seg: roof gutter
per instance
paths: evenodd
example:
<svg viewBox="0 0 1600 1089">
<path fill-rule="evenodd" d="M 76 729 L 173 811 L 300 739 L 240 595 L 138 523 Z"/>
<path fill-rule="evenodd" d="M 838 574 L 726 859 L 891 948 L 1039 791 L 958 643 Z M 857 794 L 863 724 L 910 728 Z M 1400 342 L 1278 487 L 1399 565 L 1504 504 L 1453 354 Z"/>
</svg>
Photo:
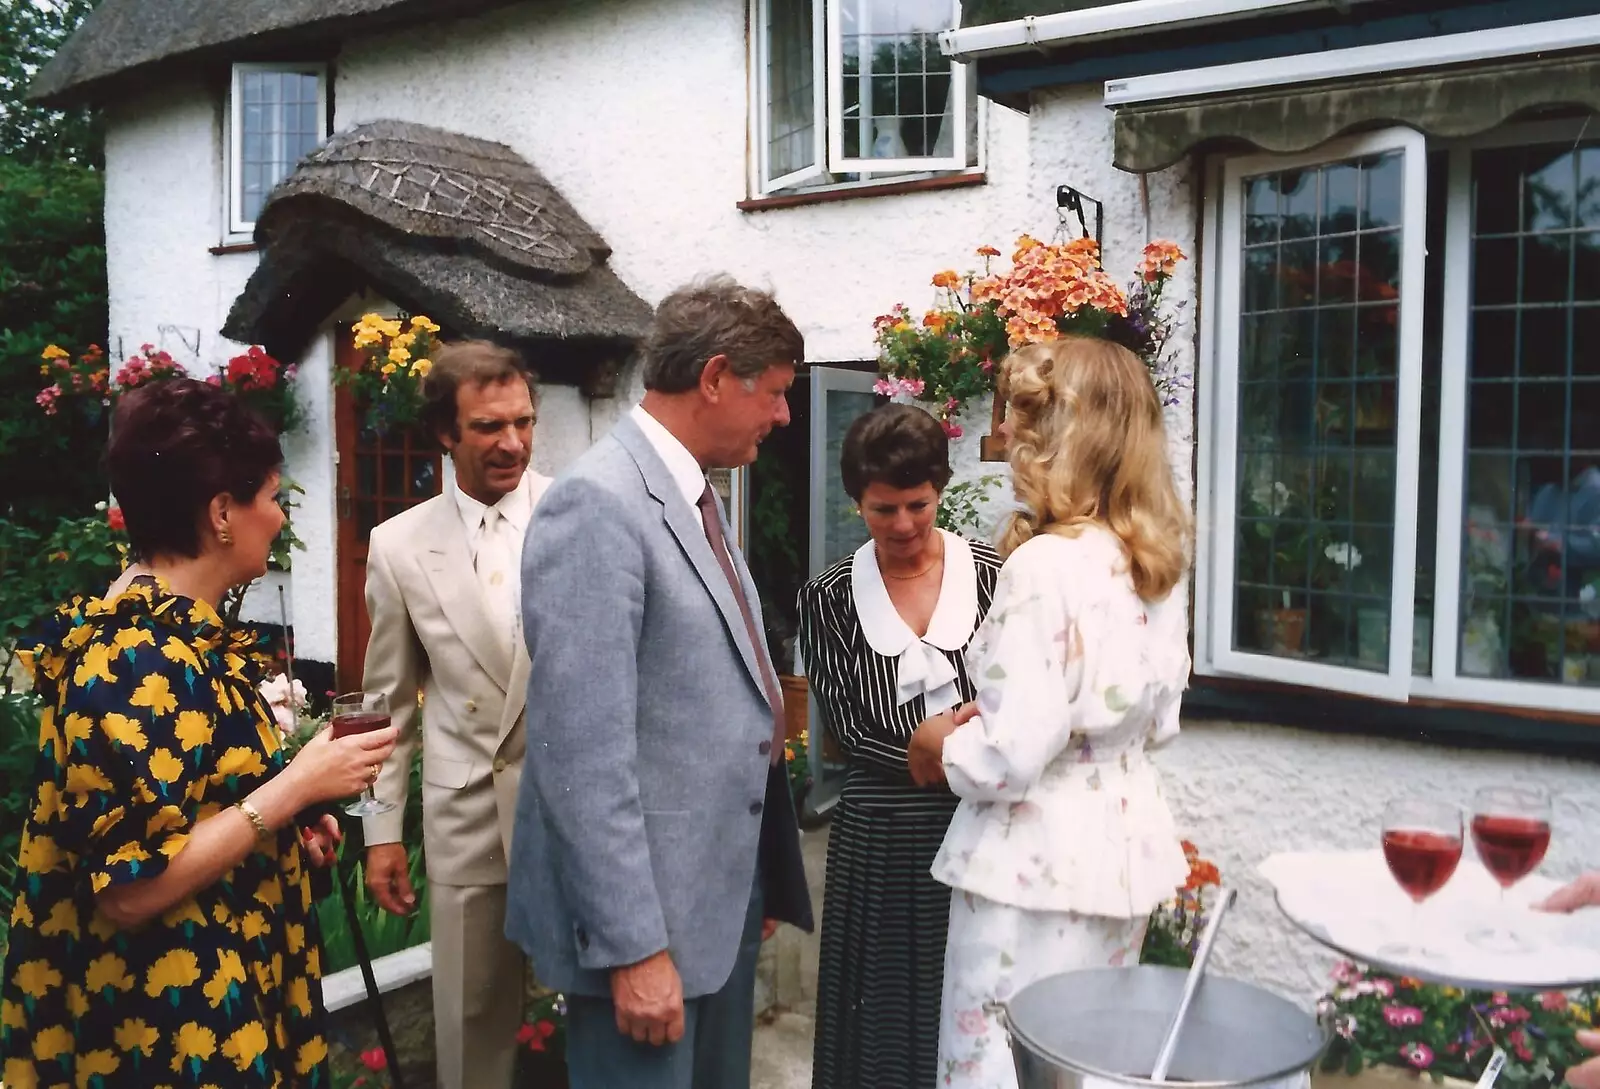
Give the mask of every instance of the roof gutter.
<svg viewBox="0 0 1600 1089">
<path fill-rule="evenodd" d="M 939 35 L 940 48 L 947 57 L 964 62 L 990 56 L 1050 48 L 1265 15 L 1283 14 L 1306 9 L 1333 8 L 1341 10 L 1364 0 L 1125 0 L 1117 3 L 947 31 Z"/>
</svg>

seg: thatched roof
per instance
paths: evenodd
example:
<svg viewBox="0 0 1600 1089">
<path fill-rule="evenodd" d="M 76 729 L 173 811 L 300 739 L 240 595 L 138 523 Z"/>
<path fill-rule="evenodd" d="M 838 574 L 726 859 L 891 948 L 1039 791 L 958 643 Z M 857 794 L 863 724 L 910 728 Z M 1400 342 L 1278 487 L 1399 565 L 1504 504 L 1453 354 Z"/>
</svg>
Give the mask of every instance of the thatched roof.
<svg viewBox="0 0 1600 1089">
<path fill-rule="evenodd" d="M 290 49 L 328 55 L 340 40 L 356 33 L 469 16 L 514 2 L 510 0 L 101 0 L 82 26 L 35 78 L 28 92 L 32 99 L 54 105 L 106 99 L 121 87 L 169 76 L 182 64 L 193 65 L 259 56 Z"/>
<path fill-rule="evenodd" d="M 385 119 L 335 135 L 272 192 L 256 223 L 263 258 L 228 316 L 222 334 L 290 358 L 300 355 L 328 314 L 347 297 L 367 289 L 432 318 L 454 335 L 489 337 L 522 347 L 548 378 L 596 386 L 595 368 L 627 354 L 648 328 L 652 310 L 604 264 L 611 249 L 537 169 L 506 146 L 418 125 Z"/>
</svg>

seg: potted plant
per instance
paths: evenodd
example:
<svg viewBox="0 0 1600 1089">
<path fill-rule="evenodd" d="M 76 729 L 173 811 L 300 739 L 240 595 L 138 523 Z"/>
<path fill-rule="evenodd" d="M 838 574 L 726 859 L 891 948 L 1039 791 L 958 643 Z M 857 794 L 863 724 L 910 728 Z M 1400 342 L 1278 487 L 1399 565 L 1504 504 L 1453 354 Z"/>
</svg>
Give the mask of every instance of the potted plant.
<svg viewBox="0 0 1600 1089">
<path fill-rule="evenodd" d="M 1593 990 L 1568 993 L 1553 991 L 1529 995 L 1468 991 L 1375 972 L 1345 960 L 1333 970 L 1334 989 L 1322 999 L 1322 1008 L 1335 1019 L 1335 1036 L 1316 1077 L 1317 1089 L 1377 1089 L 1402 1082 L 1419 1083 L 1422 1077 L 1465 1087 L 1476 1081 L 1498 1045 L 1508 1057 L 1496 1083 L 1514 1089 L 1555 1089 L 1562 1084 L 1567 1067 L 1587 1059 L 1590 1053 L 1575 1041 L 1576 1030 L 1589 1027 L 1600 1012 L 1600 994 Z"/>
<path fill-rule="evenodd" d="M 1189 864 L 1189 875 L 1184 885 L 1175 895 L 1152 912 L 1139 959 L 1140 964 L 1160 965 L 1187 969 L 1192 963 L 1207 919 L 1208 898 L 1212 891 L 1220 887 L 1220 872 L 1215 864 L 1202 857 L 1194 843 L 1184 840 L 1182 847 Z"/>
</svg>

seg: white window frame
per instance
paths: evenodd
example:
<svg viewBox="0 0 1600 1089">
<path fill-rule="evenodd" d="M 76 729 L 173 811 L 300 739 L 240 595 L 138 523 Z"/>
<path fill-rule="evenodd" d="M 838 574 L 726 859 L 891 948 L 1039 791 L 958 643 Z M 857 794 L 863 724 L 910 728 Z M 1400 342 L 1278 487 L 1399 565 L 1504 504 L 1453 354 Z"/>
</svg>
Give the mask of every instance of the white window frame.
<svg viewBox="0 0 1600 1089">
<path fill-rule="evenodd" d="M 982 100 L 969 101 L 971 75 L 968 64 L 953 63 L 951 93 L 958 104 L 952 154 L 944 157 L 908 157 L 897 159 L 846 158 L 843 154 L 843 83 L 842 40 L 836 29 L 840 26 L 842 0 L 812 0 L 814 47 L 813 97 L 815 147 L 814 166 L 770 178 L 769 32 L 771 0 L 750 0 L 751 62 L 748 82 L 751 107 L 748 130 L 751 149 L 747 161 L 751 175 L 750 192 L 764 196 L 793 191 L 818 192 L 870 188 L 940 176 L 983 173 L 988 113 Z M 960 1 L 951 0 L 954 19 L 959 25 Z M 860 175 L 859 180 L 834 180 L 838 175 Z M 969 137 L 976 119 L 975 136 Z"/>
<path fill-rule="evenodd" d="M 1415 678 L 1412 693 L 1426 698 L 1552 711 L 1594 714 L 1600 707 L 1600 688 L 1549 681 L 1462 676 L 1458 673 L 1461 573 L 1465 543 L 1462 531 L 1466 459 L 1467 372 L 1470 359 L 1469 327 L 1472 283 L 1472 156 L 1475 151 L 1546 144 L 1574 144 L 1585 137 L 1583 121 L 1559 121 L 1507 126 L 1476 138 L 1435 143 L 1434 148 L 1448 153 L 1442 352 L 1438 531 L 1435 558 L 1432 676 Z"/>
<path fill-rule="evenodd" d="M 1224 267 L 1238 268 L 1237 245 L 1242 227 L 1240 201 L 1230 180 L 1272 169 L 1285 169 L 1349 157 L 1351 140 L 1334 141 L 1310 155 L 1207 160 L 1202 216 L 1220 244 L 1204 248 L 1199 272 L 1204 290 L 1204 318 L 1213 333 L 1199 337 L 1196 394 L 1201 423 L 1197 436 L 1197 533 L 1194 630 L 1196 673 L 1203 676 L 1243 676 L 1396 699 L 1414 698 L 1553 712 L 1595 713 L 1600 694 L 1594 687 L 1508 677 L 1472 677 L 1459 675 L 1461 582 L 1465 543 L 1463 532 L 1467 382 L 1472 275 L 1472 154 L 1479 150 L 1577 142 L 1586 135 L 1582 120 L 1514 124 L 1466 140 L 1424 141 L 1421 155 L 1408 156 L 1404 238 L 1427 232 L 1426 165 L 1430 153 L 1444 151 L 1448 157 L 1443 278 L 1438 502 L 1434 569 L 1430 672 L 1412 676 L 1410 632 L 1414 609 L 1415 563 L 1395 575 L 1391 603 L 1390 669 L 1387 675 L 1232 651 L 1232 568 L 1236 489 L 1233 462 L 1237 407 L 1229 404 L 1237 377 L 1238 283 L 1225 278 Z M 1402 383 L 1407 358 L 1415 359 L 1420 379 L 1420 309 L 1423 271 L 1411 269 L 1409 250 L 1402 260 L 1403 283 L 1416 285 L 1415 292 L 1402 291 Z M 1415 512 L 1418 442 L 1406 480 L 1396 482 L 1397 515 L 1405 512 L 1402 485 Z M 1420 387 L 1409 396 L 1402 384 L 1396 422 L 1411 412 L 1411 430 L 1420 432 Z M 1408 351 L 1406 306 L 1414 293 L 1418 306 L 1418 340 Z M 1354 687 L 1329 674 L 1357 673 L 1368 684 Z M 1422 185 L 1411 184 L 1412 158 L 1421 165 Z M 1415 517 L 1413 513 L 1410 552 L 1416 553 Z M 1397 517 L 1396 564 L 1401 558 Z"/>
<path fill-rule="evenodd" d="M 232 66 L 225 120 L 227 156 L 225 206 L 224 211 L 228 234 L 237 239 L 247 239 L 254 233 L 255 221 L 240 218 L 243 205 L 242 182 L 242 107 L 241 77 L 248 72 L 289 72 L 317 77 L 317 106 L 320 131 L 319 143 L 326 140 L 330 133 L 328 113 L 328 65 L 320 63 L 292 63 L 240 62 Z"/>
<path fill-rule="evenodd" d="M 827 171 L 827 153 L 825 108 L 827 81 L 824 41 L 824 0 L 808 0 L 812 7 L 813 60 L 813 152 L 811 165 L 773 178 L 770 171 L 771 129 L 770 89 L 770 16 L 771 0 L 754 0 L 756 34 L 755 51 L 756 108 L 757 156 L 761 192 L 770 192 L 795 187 L 813 178 L 825 178 Z"/>
<path fill-rule="evenodd" d="M 1205 658 L 1198 655 L 1197 673 L 1248 677 L 1404 701 L 1411 690 L 1424 301 L 1427 159 L 1426 137 L 1410 128 L 1395 128 L 1331 142 L 1310 153 L 1291 156 L 1257 155 L 1226 160 L 1220 167 L 1220 189 L 1211 313 L 1215 349 L 1198 389 L 1201 410 L 1212 421 L 1203 495 L 1209 495 L 1212 518 L 1205 555 L 1208 564 L 1203 573 L 1211 583 L 1201 608 L 1207 633 Z M 1236 523 L 1238 410 L 1237 385 L 1242 277 L 1243 183 L 1244 178 L 1396 151 L 1402 152 L 1402 200 L 1394 531 L 1392 558 L 1388 669 L 1381 672 L 1249 652 L 1234 648 L 1234 528 Z"/>
</svg>

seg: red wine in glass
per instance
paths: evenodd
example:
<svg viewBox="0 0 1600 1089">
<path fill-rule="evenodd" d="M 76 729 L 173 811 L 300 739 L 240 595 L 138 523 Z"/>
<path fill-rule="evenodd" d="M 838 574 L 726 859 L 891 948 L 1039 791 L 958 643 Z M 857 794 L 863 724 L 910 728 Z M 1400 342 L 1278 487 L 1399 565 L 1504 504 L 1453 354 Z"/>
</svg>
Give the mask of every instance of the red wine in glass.
<svg viewBox="0 0 1600 1089">
<path fill-rule="evenodd" d="M 1437 832 L 1405 828 L 1385 830 L 1383 841 L 1384 854 L 1391 873 L 1404 891 L 1416 902 L 1420 903 L 1437 892 L 1447 883 L 1458 867 L 1463 847 L 1462 838 Z"/>
<path fill-rule="evenodd" d="M 331 731 L 333 739 L 384 729 L 390 725 L 391 718 L 385 695 L 380 692 L 357 691 L 334 698 Z M 375 798 L 370 783 L 358 799 L 345 807 L 344 811 L 350 815 L 360 817 L 374 816 L 395 809 L 394 803 Z"/>
<path fill-rule="evenodd" d="M 1382 834 L 1384 856 L 1392 875 L 1413 903 L 1410 941 L 1386 943 L 1379 951 L 1380 955 L 1399 961 L 1411 962 L 1438 957 L 1439 953 L 1425 947 L 1421 940 L 1420 909 L 1423 902 L 1443 888 L 1458 868 L 1463 848 L 1462 814 L 1460 808 L 1452 804 L 1415 799 L 1399 799 L 1386 806 Z"/>
<path fill-rule="evenodd" d="M 1483 788 L 1474 795 L 1471 828 L 1474 845 L 1485 868 L 1500 886 L 1500 923 L 1469 932 L 1467 941 L 1488 951 L 1512 954 L 1530 951 L 1535 945 L 1510 925 L 1510 907 L 1506 891 L 1536 869 L 1548 850 L 1551 834 L 1551 799 L 1548 791 L 1536 786 Z"/>
<path fill-rule="evenodd" d="M 1547 853 L 1552 830 L 1548 821 L 1531 818 L 1498 815 L 1476 814 L 1471 821 L 1472 839 L 1484 866 L 1503 888 L 1509 888 L 1537 868 Z"/>
<path fill-rule="evenodd" d="M 362 711 L 337 715 L 332 720 L 332 738 L 337 739 L 350 735 L 366 733 L 386 728 L 392 723 L 389 713 Z"/>
</svg>

